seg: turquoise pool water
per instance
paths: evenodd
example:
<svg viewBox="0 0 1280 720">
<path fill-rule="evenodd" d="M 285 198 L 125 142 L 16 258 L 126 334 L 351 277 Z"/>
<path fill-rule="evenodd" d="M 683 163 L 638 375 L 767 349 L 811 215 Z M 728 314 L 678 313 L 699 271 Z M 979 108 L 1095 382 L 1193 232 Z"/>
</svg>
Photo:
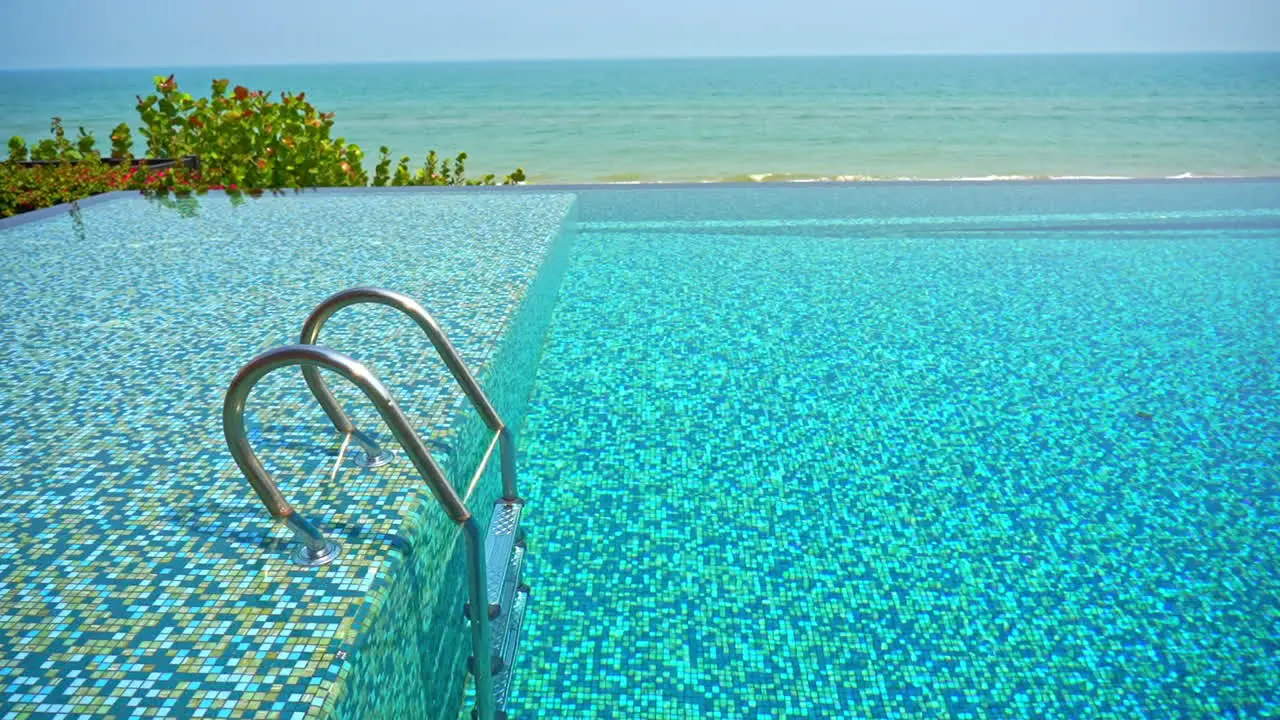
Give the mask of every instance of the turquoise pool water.
<svg viewBox="0 0 1280 720">
<path fill-rule="evenodd" d="M 673 191 L 583 194 L 581 228 L 538 371 L 523 441 L 534 594 L 517 691 L 521 718 L 1043 717 L 1068 718 L 1275 717 L 1280 709 L 1280 201 L 1275 183 L 1175 186 L 1162 184 Z"/>
</svg>

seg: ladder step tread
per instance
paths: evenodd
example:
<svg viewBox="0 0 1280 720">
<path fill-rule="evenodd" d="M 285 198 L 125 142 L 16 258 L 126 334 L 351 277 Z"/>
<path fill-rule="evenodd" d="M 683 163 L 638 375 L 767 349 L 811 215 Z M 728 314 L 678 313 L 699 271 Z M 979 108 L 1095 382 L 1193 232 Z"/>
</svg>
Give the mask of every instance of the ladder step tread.
<svg viewBox="0 0 1280 720">
<path fill-rule="evenodd" d="M 492 608 L 501 604 L 503 592 L 507 583 L 514 548 L 516 543 L 523 503 L 518 501 L 511 502 L 500 499 L 495 505 L 485 542 L 488 604 Z"/>
<path fill-rule="evenodd" d="M 505 627 L 502 649 L 503 664 L 501 669 L 493 678 L 493 685 L 495 696 L 495 709 L 502 711 L 506 709 L 509 701 L 513 677 L 514 663 L 526 610 L 529 593 L 528 588 L 520 587 L 512 600 L 509 621 L 504 623 Z"/>
<path fill-rule="evenodd" d="M 515 616 L 511 609 L 516 595 L 520 587 L 520 577 L 526 549 L 522 544 L 517 544 L 513 550 L 507 575 L 507 580 L 501 595 L 502 611 L 490 621 L 490 634 L 492 645 L 493 655 L 503 657 L 504 663 L 508 660 L 503 654 L 505 650 L 506 636 L 510 628 L 510 620 Z"/>
</svg>

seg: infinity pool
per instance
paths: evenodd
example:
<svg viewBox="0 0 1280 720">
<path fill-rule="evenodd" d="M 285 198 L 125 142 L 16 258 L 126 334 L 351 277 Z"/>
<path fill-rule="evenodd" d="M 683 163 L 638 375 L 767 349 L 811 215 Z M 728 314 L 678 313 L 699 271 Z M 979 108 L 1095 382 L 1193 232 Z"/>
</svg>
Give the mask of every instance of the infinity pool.
<svg viewBox="0 0 1280 720">
<path fill-rule="evenodd" d="M 515 674 L 513 718 L 1061 718 L 1276 717 L 1280 708 L 1280 180 L 516 189 L 512 191 L 316 193 L 232 203 L 221 197 L 161 204 L 123 195 L 24 223 L 1 223 L 0 431 L 0 717 L 468 718 L 462 543 L 403 457 L 379 471 L 333 465 L 338 442 L 295 373 L 274 375 L 251 400 L 251 435 L 292 500 L 344 546 L 342 559 L 319 569 L 289 565 L 286 533 L 274 527 L 231 461 L 221 437 L 220 398 L 235 369 L 261 350 L 295 340 L 308 310 L 333 291 L 373 284 L 413 294 L 437 315 L 517 433 L 532 597 Z M 477 423 L 411 323 L 373 308 L 337 316 L 324 341 L 369 363 L 388 385 L 455 482 L 464 485 L 484 448 Z M 386 438 L 372 409 L 340 390 L 358 425 Z M 496 491 L 490 471 L 476 502 L 482 509 Z"/>
<path fill-rule="evenodd" d="M 524 433 L 535 598 L 524 652 L 531 666 L 518 688 L 520 717 L 575 718 L 1271 717 L 1280 714 L 1280 210 L 1276 185 L 847 188 L 770 194 L 741 191 L 584 196 L 578 240 L 553 318 Z"/>
</svg>

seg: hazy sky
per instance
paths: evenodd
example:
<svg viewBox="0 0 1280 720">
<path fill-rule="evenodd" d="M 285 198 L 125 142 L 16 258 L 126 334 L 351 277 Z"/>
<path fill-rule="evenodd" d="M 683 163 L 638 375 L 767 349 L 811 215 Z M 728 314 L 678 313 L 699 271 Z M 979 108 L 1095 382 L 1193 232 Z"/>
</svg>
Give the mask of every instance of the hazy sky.
<svg viewBox="0 0 1280 720">
<path fill-rule="evenodd" d="M 0 67 L 54 67 L 216 65 L 302 62 L 750 55 L 1220 51 L 1280 51 L 1280 0 L 364 0 L 0 0 Z"/>
</svg>

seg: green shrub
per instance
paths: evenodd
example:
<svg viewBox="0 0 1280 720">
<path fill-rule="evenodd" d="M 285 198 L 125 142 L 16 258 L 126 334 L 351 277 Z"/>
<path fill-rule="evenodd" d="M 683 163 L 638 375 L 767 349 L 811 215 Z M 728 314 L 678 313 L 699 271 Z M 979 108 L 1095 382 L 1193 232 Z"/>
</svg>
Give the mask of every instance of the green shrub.
<svg viewBox="0 0 1280 720">
<path fill-rule="evenodd" d="M 159 158 L 180 158 L 193 155 L 199 158 L 203 177 L 210 183 L 259 188 L 288 188 L 363 185 L 368 181 L 361 166 L 363 155 L 358 146 L 347 144 L 343 138 L 330 138 L 334 114 L 318 112 L 302 95 L 283 94 L 279 101 L 272 101 L 270 94 L 237 86 L 228 94 L 229 80 L 214 80 L 210 97 L 197 99 L 180 91 L 173 76 L 155 79 L 157 93 L 138 100 L 137 108 L 144 126 L 139 130 L 147 142 L 148 156 Z"/>
<path fill-rule="evenodd" d="M 81 127 L 74 141 L 68 138 L 59 117 L 53 118 L 49 136 L 30 148 L 21 136 L 9 139 L 9 163 L 0 165 L 0 217 L 113 189 L 134 188 L 150 193 L 189 193 L 215 189 L 258 194 L 265 189 L 300 188 L 328 186 L 491 185 L 497 181 L 492 173 L 472 181 L 465 175 L 466 152 L 441 161 L 434 150 L 428 152 L 422 168 L 412 169 L 409 156 L 403 156 L 392 170 L 391 149 L 382 146 L 372 180 L 363 168 L 364 153 L 358 146 L 332 136 L 334 113 L 321 113 L 301 94 L 284 93 L 275 101 L 270 93 L 234 86 L 226 79 L 213 80 L 209 98 L 196 98 L 180 90 L 173 75 L 154 78 L 155 93 L 138 99 L 137 108 L 148 157 L 167 159 L 198 158 L 199 169 L 175 168 L 144 172 L 129 169 L 127 162 L 118 170 L 100 163 L 94 136 Z M 133 136 L 128 124 L 122 123 L 111 131 L 111 158 L 132 161 Z M 28 160 L 82 163 L 74 167 L 21 168 L 16 164 Z M 524 170 L 518 168 L 503 178 L 503 185 L 525 182 Z"/>
<path fill-rule="evenodd" d="M 25 139 L 20 136 L 12 136 L 8 142 L 9 158 L 10 162 L 23 162 L 27 160 L 28 156 L 28 151 Z"/>
<path fill-rule="evenodd" d="M 132 147 L 133 141 L 131 131 L 127 123 L 121 123 L 114 128 L 110 137 L 112 142 L 111 157 L 119 159 L 131 160 L 133 158 Z"/>
<path fill-rule="evenodd" d="M 379 150 L 379 161 L 375 168 L 375 175 L 371 184 L 376 187 L 382 187 L 388 185 L 390 181 L 390 149 L 386 146 L 381 146 Z"/>
</svg>

